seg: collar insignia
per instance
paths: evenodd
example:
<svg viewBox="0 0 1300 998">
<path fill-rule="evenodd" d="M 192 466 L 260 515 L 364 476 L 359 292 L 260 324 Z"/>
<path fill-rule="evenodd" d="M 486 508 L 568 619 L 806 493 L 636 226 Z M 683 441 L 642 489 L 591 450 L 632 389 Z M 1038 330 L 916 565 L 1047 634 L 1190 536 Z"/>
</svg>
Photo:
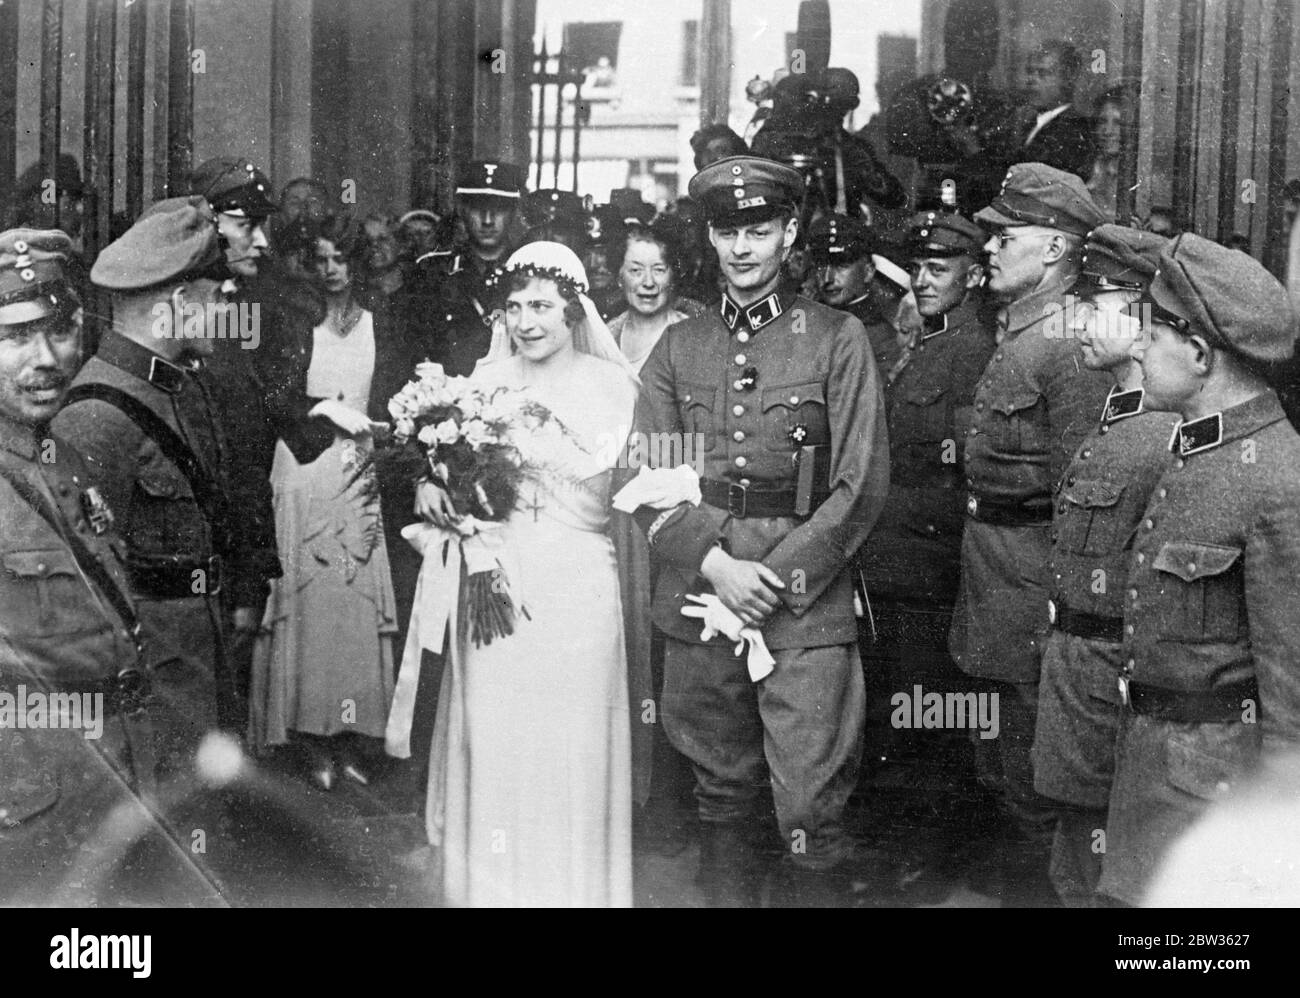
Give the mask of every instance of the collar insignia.
<svg viewBox="0 0 1300 998">
<path fill-rule="evenodd" d="M 774 293 L 762 300 L 742 309 L 724 293 L 720 305 L 720 313 L 724 322 L 731 332 L 735 332 L 742 318 L 750 331 L 754 333 L 783 314 L 784 308 L 778 295 Z"/>
<path fill-rule="evenodd" d="M 1140 414 L 1143 410 L 1144 390 L 1140 388 L 1126 391 L 1113 388 L 1109 394 L 1102 418 L 1103 424 L 1108 424 Z"/>
<path fill-rule="evenodd" d="M 1223 437 L 1221 412 L 1212 414 L 1189 422 L 1178 423 L 1174 431 L 1170 447 L 1171 451 L 1180 457 L 1184 457 L 1219 446 Z"/>
<path fill-rule="evenodd" d="M 155 356 L 150 359 L 150 367 L 147 380 L 156 387 L 169 394 L 178 394 L 185 385 L 185 369 L 172 364 L 160 357 Z"/>
</svg>

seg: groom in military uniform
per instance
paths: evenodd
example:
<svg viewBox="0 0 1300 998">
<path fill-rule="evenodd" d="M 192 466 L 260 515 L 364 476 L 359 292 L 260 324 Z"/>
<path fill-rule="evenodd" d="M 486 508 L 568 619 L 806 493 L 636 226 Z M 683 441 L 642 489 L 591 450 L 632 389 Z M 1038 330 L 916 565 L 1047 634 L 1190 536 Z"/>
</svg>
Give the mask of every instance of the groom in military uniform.
<svg viewBox="0 0 1300 998">
<path fill-rule="evenodd" d="M 692 178 L 689 194 L 705 211 L 727 288 L 717 309 L 669 328 L 646 361 L 634 423 L 637 434 L 692 434 L 703 501 L 662 510 L 643 507 L 636 513 L 661 568 L 653 604 L 653 620 L 666 634 L 663 714 L 668 738 L 693 762 L 702 827 L 701 884 L 710 905 L 757 905 L 761 884 L 751 830 L 760 783 L 769 778 L 787 855 L 784 895 L 802 906 L 837 903 L 851 844 L 841 818 L 859 766 L 864 718 L 863 678 L 857 649 L 850 562 L 875 521 L 888 489 L 888 452 L 880 379 L 865 330 L 857 318 L 780 290 L 781 260 L 796 238 L 803 181 L 796 171 L 769 160 L 741 155 L 716 161 Z M 700 627 L 682 614 L 687 594 L 711 594 L 749 626 L 760 628 L 775 660 L 773 672 L 755 683 L 726 639 L 701 640 Z"/>
</svg>

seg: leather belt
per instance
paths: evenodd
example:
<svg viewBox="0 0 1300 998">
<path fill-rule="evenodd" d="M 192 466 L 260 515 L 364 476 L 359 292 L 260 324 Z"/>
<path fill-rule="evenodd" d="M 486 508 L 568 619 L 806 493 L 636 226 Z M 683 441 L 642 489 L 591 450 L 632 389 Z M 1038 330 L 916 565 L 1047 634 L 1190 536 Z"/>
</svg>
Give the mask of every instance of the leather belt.
<svg viewBox="0 0 1300 998">
<path fill-rule="evenodd" d="M 975 520 L 993 525 L 1014 526 L 1037 525 L 1051 523 L 1051 505 L 1035 508 L 1028 507 L 1015 503 L 1003 503 L 990 500 L 968 492 L 965 508 L 966 514 Z"/>
<path fill-rule="evenodd" d="M 1252 699 L 1257 705 L 1259 696 L 1257 682 L 1252 678 L 1212 691 L 1177 691 L 1132 681 L 1124 674 L 1119 677 L 1120 692 L 1124 703 L 1133 713 L 1159 720 L 1186 723 L 1228 723 L 1242 721 L 1243 701 Z"/>
<path fill-rule="evenodd" d="M 1083 638 L 1104 641 L 1112 643 L 1123 643 L 1123 618 L 1110 617 L 1074 610 L 1061 602 L 1049 599 L 1049 621 L 1060 631 Z"/>
<path fill-rule="evenodd" d="M 214 555 L 205 560 L 194 560 L 145 565 L 134 563 L 128 565 L 128 574 L 133 590 L 143 597 L 159 600 L 187 598 L 216 595 L 220 592 L 224 574 L 224 563 L 220 555 Z M 194 588 L 196 570 L 204 573 L 204 589 L 197 593 Z"/>
<path fill-rule="evenodd" d="M 794 489 L 766 489 L 726 482 L 705 479 L 700 482 L 702 500 L 712 506 L 725 510 L 735 518 L 757 517 L 794 517 L 798 491 Z M 811 509 L 814 510 L 827 498 L 828 494 L 815 494 L 812 498 Z"/>
<path fill-rule="evenodd" d="M 104 716 L 134 713 L 144 708 L 151 688 L 149 674 L 143 669 L 133 666 L 120 670 L 116 675 L 75 681 L 57 681 L 38 676 L 0 675 L 0 689 L 15 694 L 19 686 L 25 687 L 28 694 L 37 693 L 48 695 L 60 694 L 65 695 L 102 694 Z"/>
</svg>

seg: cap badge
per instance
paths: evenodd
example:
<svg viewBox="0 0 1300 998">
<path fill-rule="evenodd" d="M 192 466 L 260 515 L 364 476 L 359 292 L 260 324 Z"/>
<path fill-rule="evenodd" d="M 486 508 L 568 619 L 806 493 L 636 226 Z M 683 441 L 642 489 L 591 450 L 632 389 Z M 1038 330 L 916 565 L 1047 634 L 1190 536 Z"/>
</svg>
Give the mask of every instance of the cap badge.
<svg viewBox="0 0 1300 998">
<path fill-rule="evenodd" d="M 731 169 L 732 173 L 736 176 L 740 176 L 743 171 L 742 167 L 738 164 L 734 164 Z"/>
</svg>

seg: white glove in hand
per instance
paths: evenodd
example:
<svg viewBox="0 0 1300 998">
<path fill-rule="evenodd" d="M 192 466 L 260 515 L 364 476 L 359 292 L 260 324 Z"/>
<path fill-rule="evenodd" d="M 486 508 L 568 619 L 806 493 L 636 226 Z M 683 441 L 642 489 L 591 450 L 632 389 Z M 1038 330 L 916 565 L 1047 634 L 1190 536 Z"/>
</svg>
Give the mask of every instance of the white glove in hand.
<svg viewBox="0 0 1300 998">
<path fill-rule="evenodd" d="M 309 412 L 309 416 L 319 416 L 328 420 L 344 433 L 350 436 L 359 436 L 371 433 L 371 423 L 366 415 L 338 401 L 331 399 L 326 399 L 317 403 Z"/>
<path fill-rule="evenodd" d="M 680 610 L 683 616 L 699 619 L 703 622 L 701 641 L 707 641 L 719 633 L 736 642 L 734 654 L 739 655 L 748 641 L 747 668 L 752 682 L 757 682 L 772 673 L 775 660 L 768 649 L 759 629 L 747 626 L 714 595 L 699 596 L 687 593 L 686 599 L 695 604 L 685 606 Z"/>
</svg>

